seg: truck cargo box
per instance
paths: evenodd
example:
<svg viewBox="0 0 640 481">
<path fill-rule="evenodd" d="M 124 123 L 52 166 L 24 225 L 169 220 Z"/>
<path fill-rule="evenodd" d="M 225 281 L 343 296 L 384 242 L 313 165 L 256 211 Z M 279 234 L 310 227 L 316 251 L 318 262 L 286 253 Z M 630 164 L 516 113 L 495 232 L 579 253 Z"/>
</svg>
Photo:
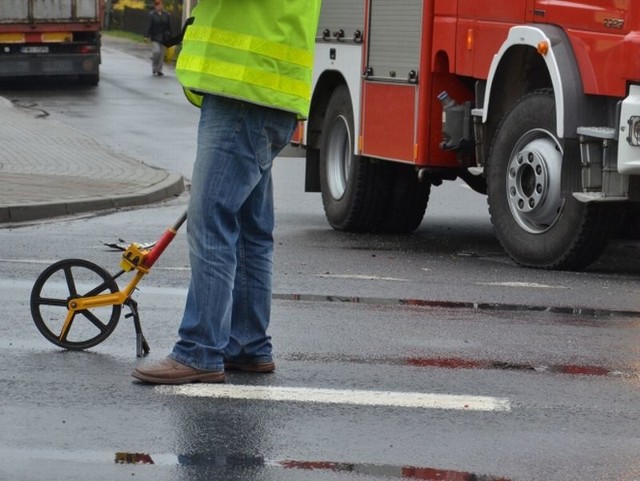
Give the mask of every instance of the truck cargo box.
<svg viewBox="0 0 640 481">
<path fill-rule="evenodd" d="M 1 0 L 0 15 L 0 78 L 77 75 L 83 83 L 95 85 L 99 81 L 100 49 L 100 34 L 104 9 L 104 0 Z"/>
<path fill-rule="evenodd" d="M 0 8 L 0 24 L 6 24 L 27 23 L 31 24 L 35 23 L 92 22 L 99 22 L 101 17 L 100 4 L 99 0 L 2 0 L 2 8 Z"/>
</svg>

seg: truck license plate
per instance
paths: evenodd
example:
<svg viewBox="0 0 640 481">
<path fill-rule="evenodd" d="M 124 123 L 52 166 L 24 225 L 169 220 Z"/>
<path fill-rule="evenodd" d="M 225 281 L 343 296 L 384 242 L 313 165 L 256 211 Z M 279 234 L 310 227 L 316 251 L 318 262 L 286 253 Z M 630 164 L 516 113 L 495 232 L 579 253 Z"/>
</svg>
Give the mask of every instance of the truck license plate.
<svg viewBox="0 0 640 481">
<path fill-rule="evenodd" d="M 49 53 L 49 47 L 47 46 L 25 46 L 21 48 L 21 52 L 24 53 Z"/>
</svg>

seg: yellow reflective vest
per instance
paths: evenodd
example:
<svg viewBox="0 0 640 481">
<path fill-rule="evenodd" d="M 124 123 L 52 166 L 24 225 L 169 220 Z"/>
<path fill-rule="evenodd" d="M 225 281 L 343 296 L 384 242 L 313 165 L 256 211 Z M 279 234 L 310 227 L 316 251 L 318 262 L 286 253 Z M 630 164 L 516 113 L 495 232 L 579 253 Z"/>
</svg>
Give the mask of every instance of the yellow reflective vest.
<svg viewBox="0 0 640 481">
<path fill-rule="evenodd" d="M 321 0 L 201 0 L 192 12 L 195 21 L 186 30 L 176 67 L 176 74 L 188 97 L 198 107 L 203 93 L 217 94 L 295 113 L 301 118 L 307 118 L 311 96 L 313 57 Z"/>
</svg>

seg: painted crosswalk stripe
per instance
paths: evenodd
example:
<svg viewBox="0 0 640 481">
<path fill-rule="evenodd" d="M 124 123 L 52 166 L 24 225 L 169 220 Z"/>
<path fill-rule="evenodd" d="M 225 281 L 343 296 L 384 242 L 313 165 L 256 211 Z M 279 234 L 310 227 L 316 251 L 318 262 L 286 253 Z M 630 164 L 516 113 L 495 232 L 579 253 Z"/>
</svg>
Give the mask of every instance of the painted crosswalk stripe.
<svg viewBox="0 0 640 481">
<path fill-rule="evenodd" d="M 340 404 L 370 406 L 379 406 L 455 410 L 482 411 L 511 411 L 511 405 L 508 399 L 485 396 L 473 396 L 427 393 L 356 390 L 345 390 L 293 387 L 261 386 L 254 386 L 223 384 L 192 384 L 175 386 L 158 386 L 154 389 L 163 394 L 196 397 L 298 402 L 329 404 Z"/>
</svg>

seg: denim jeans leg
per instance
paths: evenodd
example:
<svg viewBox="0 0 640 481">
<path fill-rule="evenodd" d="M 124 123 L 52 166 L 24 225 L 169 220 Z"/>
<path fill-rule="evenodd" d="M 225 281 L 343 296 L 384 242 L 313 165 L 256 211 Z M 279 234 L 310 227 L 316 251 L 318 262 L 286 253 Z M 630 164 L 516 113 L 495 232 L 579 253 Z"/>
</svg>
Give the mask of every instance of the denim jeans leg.
<svg viewBox="0 0 640 481">
<path fill-rule="evenodd" d="M 237 264 L 233 295 L 232 323 L 229 343 L 225 351 L 225 358 L 237 360 L 250 357 L 253 361 L 265 362 L 273 360 L 271 354 L 272 349 L 271 338 L 266 332 L 270 321 L 272 290 L 274 210 L 273 205 L 273 191 L 270 165 L 263 170 L 263 177 L 243 207 L 240 213 L 241 232 L 237 248 Z"/>
<path fill-rule="evenodd" d="M 289 113 L 257 106 L 244 102 L 211 95 L 204 95 L 198 134 L 198 146 L 192 181 L 187 227 L 192 276 L 178 339 L 171 354 L 173 359 L 198 369 L 222 370 L 225 353 L 271 357 L 271 344 L 267 334 L 270 312 L 273 245 L 273 199 L 271 175 L 272 160 L 289 140 L 295 125 L 295 116 Z"/>
</svg>

